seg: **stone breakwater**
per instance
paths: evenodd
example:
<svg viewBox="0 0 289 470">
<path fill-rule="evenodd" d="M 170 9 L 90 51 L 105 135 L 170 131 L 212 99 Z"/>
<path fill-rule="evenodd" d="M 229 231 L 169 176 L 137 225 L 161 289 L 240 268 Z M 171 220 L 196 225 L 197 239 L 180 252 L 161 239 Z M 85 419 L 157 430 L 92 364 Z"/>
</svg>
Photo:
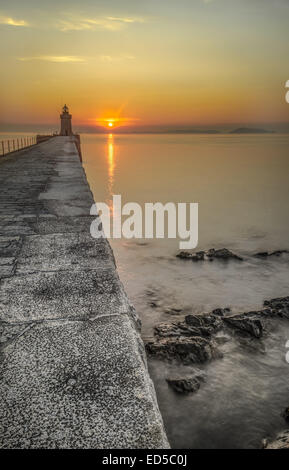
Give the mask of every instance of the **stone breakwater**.
<svg viewBox="0 0 289 470">
<path fill-rule="evenodd" d="M 89 213 L 93 200 L 73 137 L 56 137 L 31 148 L 0 159 L 0 364 L 1 372 L 0 395 L 0 448 L 168 448 L 168 444 L 152 383 L 147 370 L 145 353 L 139 330 L 139 320 L 127 297 L 116 271 L 113 253 L 106 239 L 92 240 L 89 231 L 91 220 Z"/>
</svg>

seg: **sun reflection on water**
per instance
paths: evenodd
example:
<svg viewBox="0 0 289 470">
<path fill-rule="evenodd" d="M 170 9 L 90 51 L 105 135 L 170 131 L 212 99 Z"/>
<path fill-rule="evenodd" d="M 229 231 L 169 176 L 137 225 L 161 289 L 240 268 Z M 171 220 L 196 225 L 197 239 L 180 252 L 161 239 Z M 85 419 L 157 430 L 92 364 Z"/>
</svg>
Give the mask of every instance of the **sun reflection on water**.
<svg viewBox="0 0 289 470">
<path fill-rule="evenodd" d="M 111 216 L 113 216 L 113 209 L 112 200 L 114 192 L 114 188 L 115 168 L 115 149 L 114 138 L 113 134 L 109 134 L 107 138 L 107 152 L 108 174 L 108 193 L 109 199 L 108 203 L 110 208 Z"/>
</svg>

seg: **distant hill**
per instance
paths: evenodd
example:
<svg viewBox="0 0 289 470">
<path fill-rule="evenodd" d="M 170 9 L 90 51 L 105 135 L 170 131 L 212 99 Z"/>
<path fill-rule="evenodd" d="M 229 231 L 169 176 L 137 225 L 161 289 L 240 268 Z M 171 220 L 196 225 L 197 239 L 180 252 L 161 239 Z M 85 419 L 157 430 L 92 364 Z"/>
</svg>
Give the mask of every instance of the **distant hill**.
<svg viewBox="0 0 289 470">
<path fill-rule="evenodd" d="M 165 132 L 167 133 L 180 134 L 219 134 L 220 132 L 220 131 L 212 129 L 206 130 L 186 129 L 169 129 Z M 156 132 L 158 132 L 157 130 Z"/>
<path fill-rule="evenodd" d="M 236 129 L 231 131 L 230 133 L 233 134 L 270 134 L 275 132 L 276 131 L 262 129 L 256 128 L 238 128 Z"/>
<path fill-rule="evenodd" d="M 104 133 L 109 134 L 112 132 L 116 134 L 220 134 L 221 132 L 215 129 L 197 129 L 188 127 L 186 128 L 180 128 L 161 126 L 117 126 L 112 129 L 109 129 L 102 126 L 96 126 L 94 127 L 87 127 L 81 130 L 84 132 L 91 133 Z"/>
</svg>

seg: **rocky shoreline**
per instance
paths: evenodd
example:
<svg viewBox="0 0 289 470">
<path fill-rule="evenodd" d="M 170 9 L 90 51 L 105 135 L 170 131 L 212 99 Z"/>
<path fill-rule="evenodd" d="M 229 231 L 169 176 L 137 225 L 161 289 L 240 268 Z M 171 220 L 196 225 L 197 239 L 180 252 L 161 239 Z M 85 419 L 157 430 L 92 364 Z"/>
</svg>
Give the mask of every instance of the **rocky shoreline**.
<svg viewBox="0 0 289 470">
<path fill-rule="evenodd" d="M 226 261 L 231 260 L 244 261 L 244 257 L 234 253 L 226 248 L 217 249 L 211 248 L 212 249 L 195 252 L 184 251 L 180 251 L 175 257 L 185 260 L 190 260 L 195 262 L 202 261 L 208 261 L 221 260 Z M 250 256 L 257 258 L 264 259 L 272 257 L 279 257 L 284 254 L 289 254 L 289 250 L 285 249 L 277 250 L 270 252 L 267 251 L 254 253 L 254 254 Z"/>
<path fill-rule="evenodd" d="M 275 440 L 269 441 L 268 439 L 264 439 L 262 445 L 263 449 L 273 450 L 274 449 L 289 449 L 289 429 L 278 434 Z"/>
<path fill-rule="evenodd" d="M 166 378 L 167 383 L 176 393 L 184 395 L 197 392 L 206 380 L 206 374 L 197 367 L 212 361 L 222 359 L 223 354 L 219 346 L 233 338 L 239 342 L 241 346 L 249 346 L 258 352 L 273 326 L 274 319 L 284 319 L 289 320 L 289 296 L 264 301 L 263 307 L 259 310 L 236 313 L 232 313 L 231 308 L 218 308 L 209 313 L 195 314 L 186 314 L 177 306 L 163 311 L 179 317 L 179 319 L 157 324 L 154 328 L 154 336 L 146 341 L 146 351 L 150 357 L 187 366 L 194 366 L 193 372 L 190 368 L 190 374 L 177 375 Z M 234 260 L 241 263 L 244 258 L 225 248 L 219 250 L 213 249 L 191 253 L 192 252 L 180 252 L 176 256 L 181 259 L 195 262 L 220 260 L 227 261 Z M 286 430 L 277 435 L 276 439 L 271 441 L 264 439 L 262 449 L 276 449 L 289 448 L 289 431 Z M 270 252 L 259 252 L 249 256 L 256 258 L 265 259 L 289 254 L 289 250 L 277 250 Z M 289 407 L 281 414 L 288 425 L 289 422 Z M 150 305 L 153 309 L 159 306 L 156 298 L 152 296 Z"/>
<path fill-rule="evenodd" d="M 149 355 L 168 360 L 176 360 L 185 365 L 190 364 L 201 364 L 211 360 L 222 357 L 222 355 L 218 350 L 217 344 L 219 340 L 215 335 L 221 331 L 226 331 L 235 336 L 240 336 L 244 339 L 261 339 L 268 329 L 271 320 L 275 318 L 285 318 L 289 320 L 289 297 L 271 299 L 264 302 L 264 307 L 260 310 L 233 314 L 229 308 L 221 309 L 216 309 L 209 313 L 205 313 L 197 315 L 191 314 L 185 315 L 184 320 L 161 323 L 155 326 L 154 331 L 154 338 L 146 342 L 146 349 Z"/>
</svg>

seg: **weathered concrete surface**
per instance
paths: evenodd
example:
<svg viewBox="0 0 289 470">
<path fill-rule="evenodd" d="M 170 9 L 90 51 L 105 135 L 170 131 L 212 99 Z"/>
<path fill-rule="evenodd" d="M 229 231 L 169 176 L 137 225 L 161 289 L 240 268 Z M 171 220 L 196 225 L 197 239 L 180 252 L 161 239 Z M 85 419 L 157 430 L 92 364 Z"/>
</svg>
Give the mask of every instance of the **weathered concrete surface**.
<svg viewBox="0 0 289 470">
<path fill-rule="evenodd" d="M 138 319 L 125 293 L 116 271 L 113 254 L 107 240 L 93 240 L 88 232 L 92 218 L 88 215 L 93 201 L 72 137 L 57 137 L 20 153 L 0 159 L 0 368 L 1 373 L 0 396 L 0 448 L 160 448 L 168 446 L 152 383 L 147 372 L 145 353 L 138 329 Z"/>
</svg>

